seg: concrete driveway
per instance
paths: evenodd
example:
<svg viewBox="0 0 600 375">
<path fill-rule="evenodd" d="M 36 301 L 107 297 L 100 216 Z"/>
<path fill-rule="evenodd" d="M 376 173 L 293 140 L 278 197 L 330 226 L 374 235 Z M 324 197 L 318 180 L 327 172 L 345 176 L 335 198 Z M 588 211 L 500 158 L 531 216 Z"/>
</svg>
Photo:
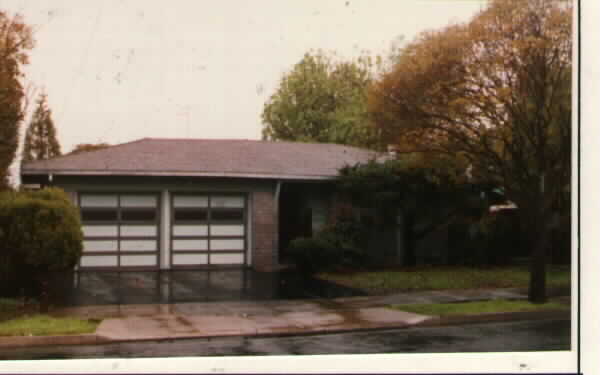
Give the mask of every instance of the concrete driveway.
<svg viewBox="0 0 600 375">
<path fill-rule="evenodd" d="M 189 270 L 122 272 L 98 271 L 84 271 L 75 273 L 72 289 L 63 291 L 62 303 L 71 306 L 118 304 L 132 304 L 235 301 L 242 300 L 259 300 L 344 297 L 362 295 L 359 291 L 342 287 L 319 280 L 303 278 L 290 271 L 267 273 L 256 272 L 249 269 L 228 269 L 226 270 Z"/>
</svg>

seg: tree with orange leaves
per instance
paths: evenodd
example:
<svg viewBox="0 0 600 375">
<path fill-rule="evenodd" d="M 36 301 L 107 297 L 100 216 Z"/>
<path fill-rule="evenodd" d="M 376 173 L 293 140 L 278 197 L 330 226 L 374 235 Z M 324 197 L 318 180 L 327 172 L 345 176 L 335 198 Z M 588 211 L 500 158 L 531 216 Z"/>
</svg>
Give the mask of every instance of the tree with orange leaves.
<svg viewBox="0 0 600 375">
<path fill-rule="evenodd" d="M 442 30 L 423 33 L 403 50 L 393 67 L 380 78 L 370 89 L 368 108 L 374 122 L 387 138 L 397 143 L 400 152 L 419 153 L 435 160 L 468 164 L 473 179 L 490 182 L 502 187 L 508 198 L 518 206 L 521 226 L 527 233 L 531 256 L 529 299 L 533 302 L 544 302 L 546 298 L 546 255 L 551 224 L 550 219 L 558 202 L 569 192 L 571 172 L 571 145 L 572 3 L 564 0 L 494 0 L 468 23 L 449 26 Z"/>
</svg>

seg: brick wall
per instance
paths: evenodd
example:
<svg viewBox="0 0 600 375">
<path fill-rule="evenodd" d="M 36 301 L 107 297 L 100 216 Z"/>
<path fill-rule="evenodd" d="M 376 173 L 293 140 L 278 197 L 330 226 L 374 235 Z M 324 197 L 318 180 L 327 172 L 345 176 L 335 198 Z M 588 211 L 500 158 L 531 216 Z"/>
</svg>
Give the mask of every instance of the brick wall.
<svg viewBox="0 0 600 375">
<path fill-rule="evenodd" d="M 258 271 L 274 271 L 278 263 L 278 220 L 276 214 L 277 207 L 274 198 L 274 191 L 256 191 L 252 193 L 252 227 L 253 248 L 252 261 L 254 269 Z"/>
</svg>

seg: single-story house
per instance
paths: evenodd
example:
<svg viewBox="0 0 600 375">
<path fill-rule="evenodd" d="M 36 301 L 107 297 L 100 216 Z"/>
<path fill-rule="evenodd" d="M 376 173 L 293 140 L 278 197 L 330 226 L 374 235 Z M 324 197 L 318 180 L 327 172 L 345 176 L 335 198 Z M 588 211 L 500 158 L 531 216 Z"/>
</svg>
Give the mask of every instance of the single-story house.
<svg viewBox="0 0 600 375">
<path fill-rule="evenodd" d="M 99 150 L 26 163 L 21 168 L 22 183 L 59 187 L 67 191 L 81 213 L 84 237 L 84 251 L 78 269 L 177 269 L 195 267 L 244 266 L 263 271 L 275 270 L 280 263 L 281 252 L 294 237 L 310 234 L 324 225 L 331 202 L 331 183 L 341 167 L 367 161 L 378 156 L 375 152 L 342 145 L 242 140 L 186 139 L 161 139 L 146 138 Z"/>
</svg>

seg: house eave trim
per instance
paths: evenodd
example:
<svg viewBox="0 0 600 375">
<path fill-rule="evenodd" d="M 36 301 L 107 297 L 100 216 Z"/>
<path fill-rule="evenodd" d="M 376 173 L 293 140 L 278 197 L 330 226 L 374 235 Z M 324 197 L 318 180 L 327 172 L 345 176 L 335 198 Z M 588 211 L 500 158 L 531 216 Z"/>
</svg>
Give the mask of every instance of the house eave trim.
<svg viewBox="0 0 600 375">
<path fill-rule="evenodd" d="M 302 175 L 280 174 L 246 173 L 210 172 L 165 172 L 155 171 L 149 172 L 143 171 L 118 171 L 76 170 L 21 170 L 21 176 L 35 176 L 52 174 L 57 175 L 82 176 L 141 176 L 164 177 L 211 177 L 242 178 L 267 179 L 294 180 L 334 180 L 338 176 L 324 175 Z"/>
</svg>

